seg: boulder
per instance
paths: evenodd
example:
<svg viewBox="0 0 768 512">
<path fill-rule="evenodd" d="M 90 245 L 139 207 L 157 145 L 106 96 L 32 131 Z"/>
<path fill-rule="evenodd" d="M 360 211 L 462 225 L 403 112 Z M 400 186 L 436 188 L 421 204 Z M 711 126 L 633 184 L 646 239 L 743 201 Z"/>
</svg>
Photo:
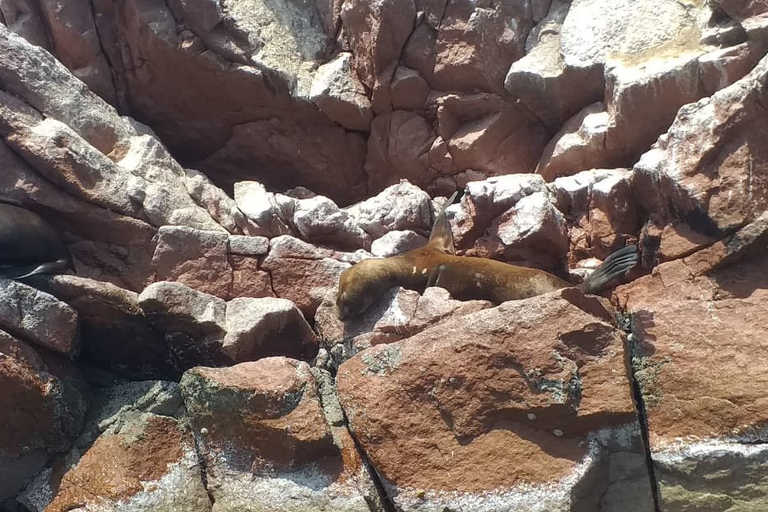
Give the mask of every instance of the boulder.
<svg viewBox="0 0 768 512">
<path fill-rule="evenodd" d="M 349 434 L 326 420 L 322 402 L 325 398 L 307 364 L 282 357 L 273 357 L 220 369 L 199 367 L 188 371 L 181 380 L 181 389 L 207 473 L 208 488 L 214 501 L 213 511 L 294 511 L 326 508 L 335 510 L 370 511 L 366 499 L 371 490 L 370 478 Z"/>
<path fill-rule="evenodd" d="M 627 434 L 622 443 L 584 443 L 588 433 L 607 428 L 638 432 L 619 332 L 607 322 L 611 317 L 597 302 L 569 289 L 521 301 L 510 301 L 500 306 L 451 319 L 404 340 L 367 349 L 340 365 L 337 376 L 338 394 L 352 430 L 399 510 L 421 510 L 438 508 L 556 510 L 595 510 L 609 483 L 596 477 L 610 451 L 638 453 L 637 438 Z M 644 510 L 653 510 L 648 475 L 641 470 L 634 484 L 636 499 L 646 504 Z M 642 468 L 642 457 L 635 457 L 635 465 Z"/>
</svg>

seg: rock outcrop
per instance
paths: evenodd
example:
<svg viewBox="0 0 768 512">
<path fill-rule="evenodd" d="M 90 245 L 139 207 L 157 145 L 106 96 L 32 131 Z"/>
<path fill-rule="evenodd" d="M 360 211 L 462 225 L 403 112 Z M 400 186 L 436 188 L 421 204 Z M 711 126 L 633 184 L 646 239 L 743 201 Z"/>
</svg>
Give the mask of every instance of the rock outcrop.
<svg viewBox="0 0 768 512">
<path fill-rule="evenodd" d="M 0 281 L 0 512 L 119 511 L 531 511 L 667 512 L 756 510 L 768 507 L 765 370 L 768 239 L 768 8 L 760 1 L 619 0 L 608 9 L 598 0 L 499 2 L 461 0 L 179 1 L 0 0 L 0 201 L 34 211 L 60 233 L 69 257 L 66 272 Z M 423 246 L 443 206 L 459 255 L 542 269 L 578 284 L 612 252 L 636 243 L 640 262 L 614 291 L 587 297 L 575 287 L 504 304 L 457 300 L 441 288 L 387 290 L 360 316 L 339 321 L 335 304 L 340 273 L 364 259 L 390 257 Z"/>
</svg>

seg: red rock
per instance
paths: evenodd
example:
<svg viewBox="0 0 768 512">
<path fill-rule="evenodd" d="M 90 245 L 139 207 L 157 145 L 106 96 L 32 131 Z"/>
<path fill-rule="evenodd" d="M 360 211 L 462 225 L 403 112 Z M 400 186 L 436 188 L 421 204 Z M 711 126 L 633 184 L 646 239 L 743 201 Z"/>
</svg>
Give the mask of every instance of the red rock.
<svg viewBox="0 0 768 512">
<path fill-rule="evenodd" d="M 456 170 L 461 171 L 470 169 L 490 175 L 532 172 L 541 153 L 550 135 L 540 122 L 534 118 L 519 104 L 505 101 L 499 95 L 484 94 L 462 95 L 451 94 L 436 97 L 438 125 L 438 134 L 446 141 Z"/>
<path fill-rule="evenodd" d="M 185 511 L 210 511 L 210 503 L 198 471 L 191 471 L 198 463 L 194 442 L 176 419 L 165 416 L 145 414 L 141 419 L 128 423 L 119 432 L 103 434 L 85 452 L 74 467 L 65 472 L 52 500 L 44 510 L 52 512 L 62 512 L 81 507 L 96 510 L 126 510 L 132 504 L 149 508 L 170 507 L 174 510 Z"/>
<path fill-rule="evenodd" d="M 182 379 L 181 390 L 207 469 L 209 490 L 218 508 L 245 510 L 255 501 L 270 510 L 288 510 L 299 501 L 306 507 L 316 509 L 332 506 L 344 510 L 370 510 L 363 497 L 363 466 L 349 435 L 335 436 L 340 430 L 331 426 L 326 420 L 317 383 L 306 363 L 280 357 L 275 357 L 225 368 L 196 368 L 187 372 Z"/>
<path fill-rule="evenodd" d="M 362 166 L 365 144 L 361 137 L 334 124 L 310 102 L 295 99 L 290 92 L 292 84 L 270 64 L 282 67 L 280 62 L 254 67 L 249 65 L 249 56 L 259 51 L 251 47 L 243 34 L 228 29 L 229 22 L 242 27 L 247 33 L 252 27 L 252 20 L 239 18 L 242 12 L 222 12 L 224 21 L 200 36 L 182 31 L 168 5 L 153 3 L 116 4 L 97 0 L 95 7 L 97 27 L 103 38 L 102 43 L 115 72 L 119 87 L 132 114 L 151 126 L 175 154 L 226 188 L 243 179 L 258 179 L 274 189 L 304 185 L 346 204 L 360 198 L 364 191 Z M 312 40 L 304 40 L 322 53 L 325 42 L 314 16 L 310 21 Z M 264 45 L 272 45 L 278 40 L 261 34 Z M 182 1 L 183 14 L 197 5 Z M 202 27 L 208 23 L 204 17 L 196 17 Z M 286 65 L 297 63 L 292 53 Z M 182 89 L 172 85 L 185 83 Z"/>
<path fill-rule="evenodd" d="M 221 350 L 230 357 L 233 362 L 251 361 L 271 356 L 284 356 L 302 360 L 309 360 L 318 353 L 318 340 L 311 328 L 295 305 L 290 300 L 275 298 L 237 298 L 227 302 L 226 315 L 226 332 Z"/>
<path fill-rule="evenodd" d="M 348 42 L 354 56 L 354 64 L 358 77 L 369 90 L 375 88 L 377 81 L 381 79 L 388 67 L 397 62 L 403 47 L 412 30 L 416 15 L 414 3 L 410 0 L 355 0 L 343 3 L 341 17 Z"/>
<path fill-rule="evenodd" d="M 424 187 L 436 177 L 436 172 L 429 168 L 427 155 L 435 138 L 435 134 L 426 119 L 413 112 L 399 110 L 377 116 L 371 126 L 371 134 L 368 140 L 368 152 L 364 169 L 368 175 L 368 186 L 371 191 L 378 191 L 404 178 L 417 187 Z"/>
<path fill-rule="evenodd" d="M 309 256 L 296 251 L 291 247 L 293 242 L 297 240 L 287 236 L 272 239 L 272 250 L 263 263 L 263 268 L 271 274 L 273 291 L 279 297 L 293 301 L 307 318 L 311 319 L 323 298 L 333 287 L 337 286 L 339 275 L 348 265 L 316 251 L 310 251 Z"/>
<path fill-rule="evenodd" d="M 688 261 L 697 259 L 698 252 L 685 259 L 662 264 L 651 274 L 617 289 L 616 293 L 627 312 L 633 315 L 636 353 L 633 365 L 635 374 L 641 386 L 647 414 L 652 451 L 662 451 L 671 444 L 688 444 L 697 439 L 724 439 L 748 434 L 765 421 L 768 415 L 760 389 L 764 386 L 766 378 L 762 369 L 764 354 L 758 347 L 768 336 L 764 321 L 768 282 L 764 253 L 702 276 Z"/>
<path fill-rule="evenodd" d="M 552 483 L 573 472 L 585 453 L 577 437 L 591 430 L 634 422 L 634 412 L 618 334 L 613 327 L 579 309 L 565 298 L 571 296 L 564 291 L 520 301 L 510 301 L 498 307 L 449 320 L 402 341 L 368 349 L 340 365 L 337 378 L 340 399 L 357 439 L 399 505 L 425 492 L 434 500 L 451 500 L 452 493 L 493 493 L 513 492 L 521 486 Z M 586 299 L 580 294 L 569 299 L 583 305 Z M 564 437 L 552 435 L 557 429 Z"/>
<path fill-rule="evenodd" d="M 231 255 L 229 259 L 232 269 L 232 281 L 231 298 L 244 297 L 274 297 L 275 293 L 272 288 L 271 277 L 269 273 L 260 268 L 259 259 L 245 256 Z"/>
<path fill-rule="evenodd" d="M 488 3 L 478 7 L 470 0 L 447 1 L 438 27 L 435 42 L 434 78 L 429 82 L 433 89 L 470 91 L 479 90 L 503 94 L 504 77 L 511 63 L 523 55 L 525 41 L 532 24 L 531 11 L 519 4 L 503 2 L 498 4 Z"/>
<path fill-rule="evenodd" d="M 45 0 L 39 3 L 40 12 L 49 31 L 56 55 L 73 74 L 87 84 L 90 89 L 110 104 L 115 105 L 117 101 L 115 87 L 112 81 L 111 70 L 103 52 L 94 21 L 92 6 L 89 2 L 75 1 L 64 4 L 50 0 Z"/>
<path fill-rule="evenodd" d="M 195 230 L 187 227 L 163 226 L 158 230 L 156 247 L 152 260 L 152 264 L 158 281 L 174 281 L 182 283 L 201 292 L 210 294 L 226 299 L 230 297 L 232 282 L 232 269 L 227 259 L 228 235 L 224 233 Z"/>
<path fill-rule="evenodd" d="M 765 13 L 768 9 L 764 3 L 758 0 L 738 1 L 740 0 L 715 0 L 715 4 L 719 6 L 729 15 L 739 20 L 755 16 L 759 16 Z"/>
<path fill-rule="evenodd" d="M 395 110 L 419 110 L 424 108 L 426 99 L 429 92 L 429 87 L 425 80 L 420 76 L 418 72 L 409 68 L 402 66 L 398 66 L 395 71 L 391 84 L 391 96 L 392 108 Z"/>
<path fill-rule="evenodd" d="M 4 390 L 0 395 L 0 423 L 3 427 L 3 434 L 0 438 L 0 500 L 15 495 L 26 481 L 40 471 L 51 455 L 66 451 L 79 434 L 85 412 L 85 404 L 81 395 L 65 378 L 59 378 L 38 353 L 25 343 L 0 330 L 0 387 Z"/>
<path fill-rule="evenodd" d="M 5 26 L 10 30 L 22 37 L 32 44 L 50 50 L 47 34 L 42 21 L 37 15 L 35 8 L 35 4 L 29 1 L 22 0 L 11 3 L 4 3 L 0 8 L 0 19 Z"/>
<path fill-rule="evenodd" d="M 690 226 L 695 230 L 711 236 L 721 231 L 738 227 L 750 222 L 768 207 L 768 191 L 765 178 L 766 168 L 762 154 L 765 114 L 760 106 L 767 92 L 752 85 L 768 77 L 768 59 L 764 58 L 747 76 L 710 97 L 682 108 L 666 136 L 635 165 L 636 194 L 645 209 L 658 214 L 666 221 L 686 217 Z"/>
</svg>

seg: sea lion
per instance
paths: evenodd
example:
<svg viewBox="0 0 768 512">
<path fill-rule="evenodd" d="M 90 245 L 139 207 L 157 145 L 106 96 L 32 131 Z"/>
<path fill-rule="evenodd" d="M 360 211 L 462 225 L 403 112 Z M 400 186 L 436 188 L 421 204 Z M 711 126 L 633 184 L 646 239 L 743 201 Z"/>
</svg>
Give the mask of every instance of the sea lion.
<svg viewBox="0 0 768 512">
<path fill-rule="evenodd" d="M 490 259 L 455 255 L 451 229 L 444 212 L 455 197 L 455 193 L 437 217 L 428 243 L 424 247 L 410 251 L 402 255 L 379 259 L 366 259 L 345 270 L 340 277 L 336 302 L 339 318 L 343 320 L 362 313 L 389 288 L 398 286 L 422 292 L 430 285 L 445 288 L 454 298 L 461 300 L 482 299 L 495 303 L 526 298 L 573 286 L 572 284 L 543 270 L 517 266 Z M 612 280 L 623 275 L 636 265 L 638 259 L 636 247 L 631 245 L 612 253 L 578 288 L 587 293 L 593 293 L 601 289 Z"/>
<path fill-rule="evenodd" d="M 16 279 L 22 279 L 36 274 L 61 272 L 67 269 L 69 258 L 68 253 L 58 231 L 49 224 L 40 216 L 24 208 L 6 203 L 0 203 L 0 277 Z"/>
</svg>

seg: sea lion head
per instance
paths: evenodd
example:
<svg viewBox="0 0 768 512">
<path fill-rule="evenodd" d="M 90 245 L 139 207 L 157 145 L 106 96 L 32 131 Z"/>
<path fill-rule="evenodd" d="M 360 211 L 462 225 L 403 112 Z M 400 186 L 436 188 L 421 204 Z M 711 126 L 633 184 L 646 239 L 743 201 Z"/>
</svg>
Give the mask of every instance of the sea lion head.
<svg viewBox="0 0 768 512">
<path fill-rule="evenodd" d="M 383 273 L 383 259 L 366 259 L 343 271 L 339 279 L 339 287 L 336 299 L 337 313 L 339 319 L 343 321 L 362 313 L 390 287 L 389 281 Z"/>
</svg>

